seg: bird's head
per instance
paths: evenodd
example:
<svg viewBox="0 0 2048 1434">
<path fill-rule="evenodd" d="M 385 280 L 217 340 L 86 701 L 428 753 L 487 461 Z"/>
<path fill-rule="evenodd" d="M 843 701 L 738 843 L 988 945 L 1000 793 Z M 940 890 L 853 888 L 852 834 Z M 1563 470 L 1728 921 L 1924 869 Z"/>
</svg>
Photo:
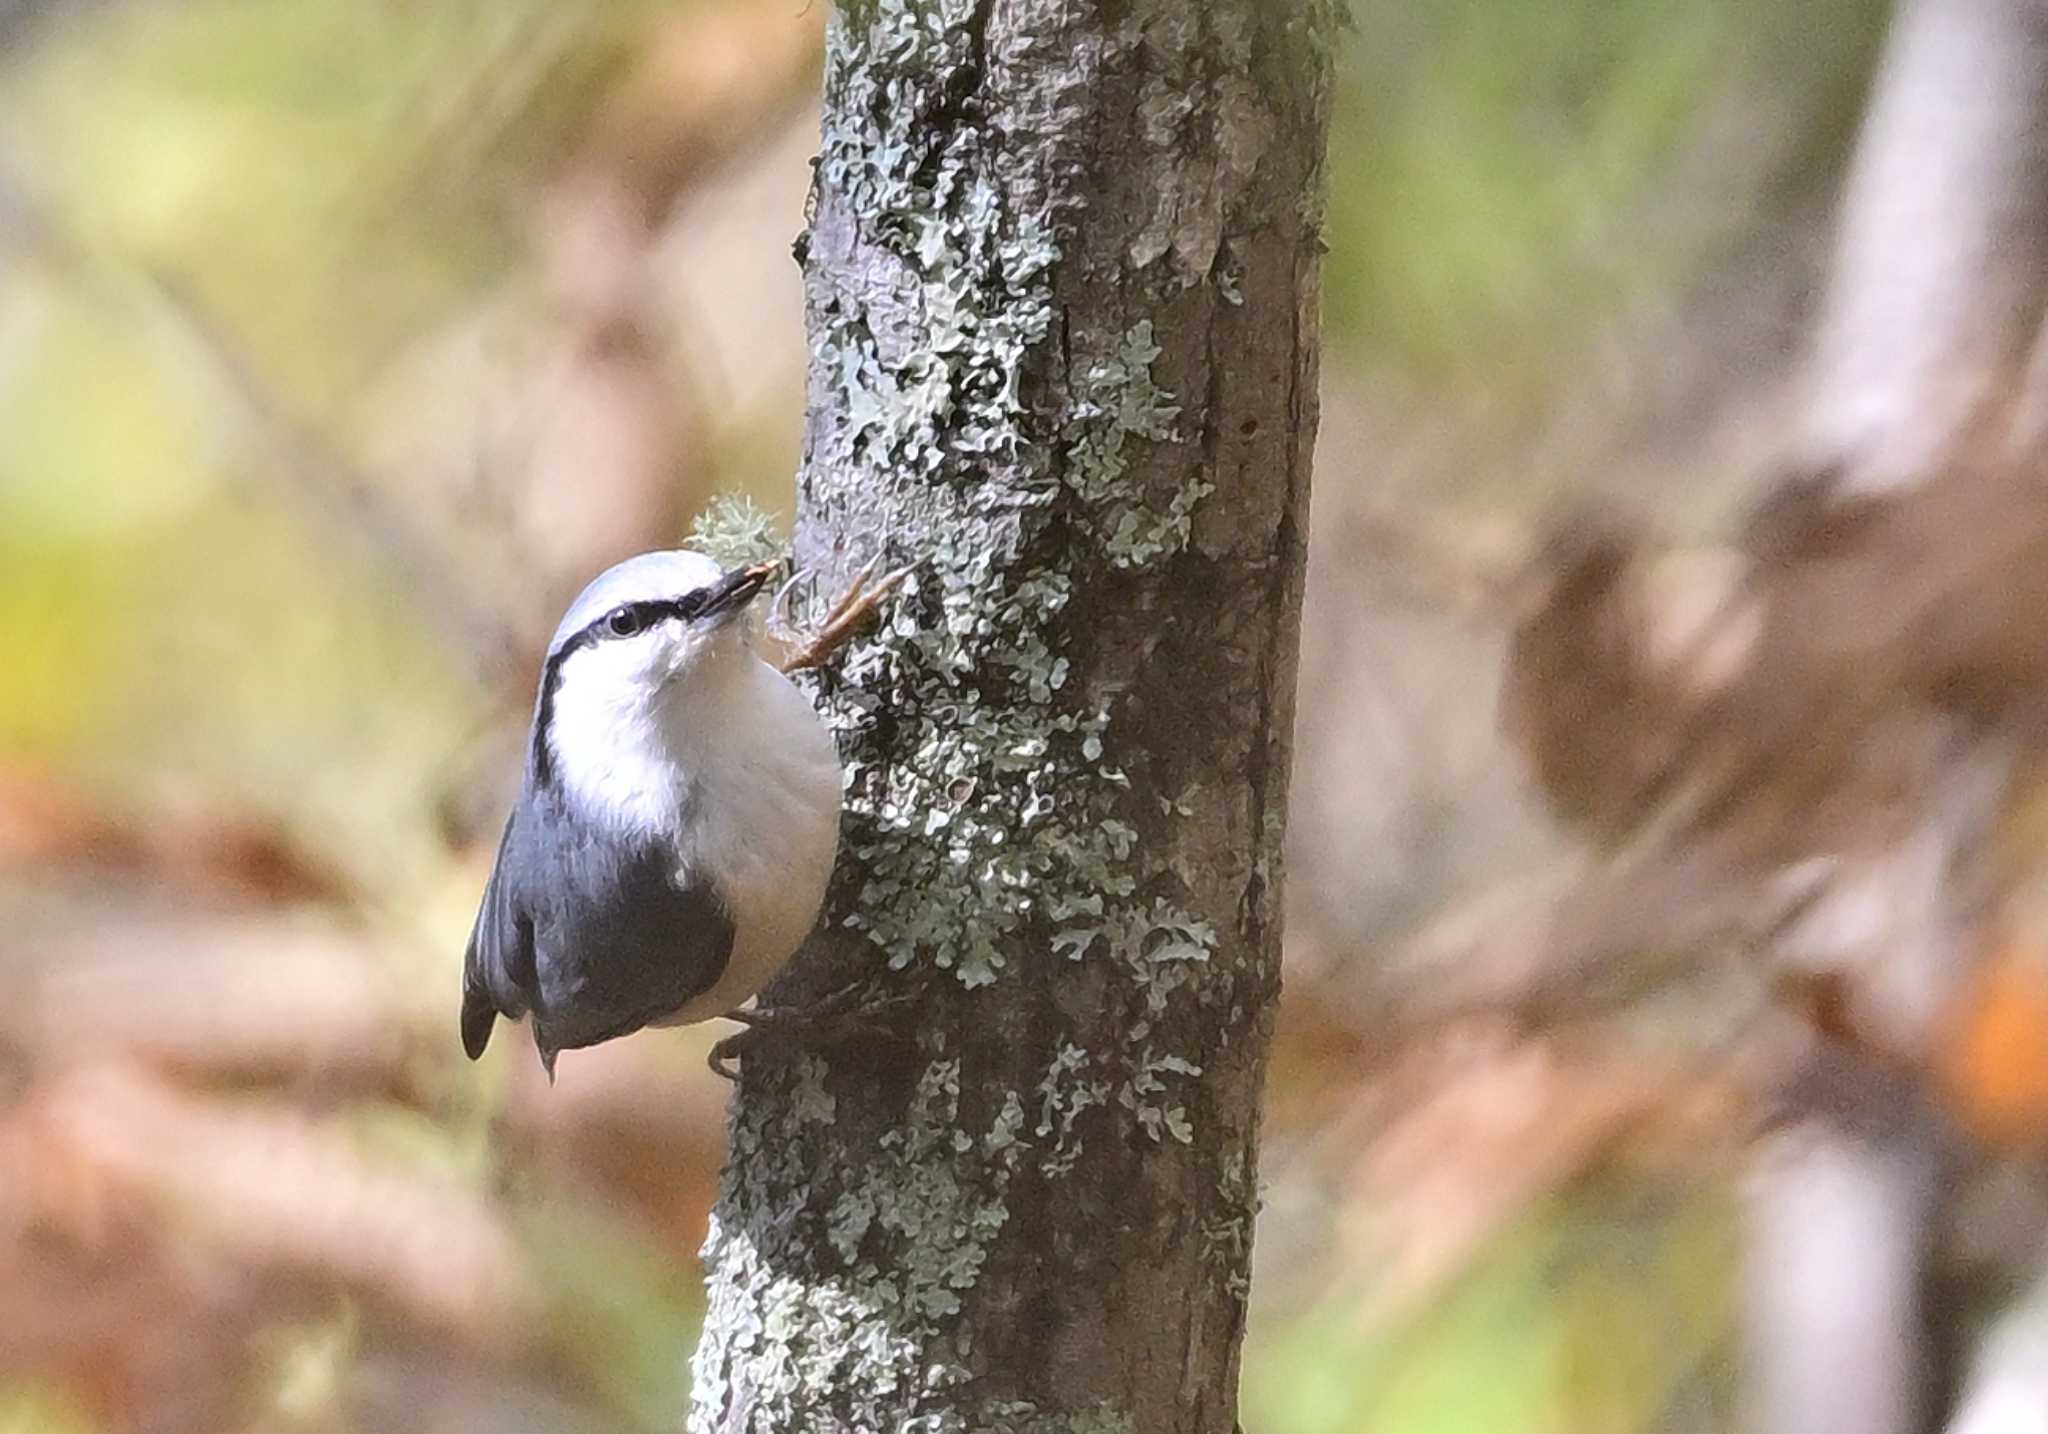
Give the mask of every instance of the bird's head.
<svg viewBox="0 0 2048 1434">
<path fill-rule="evenodd" d="M 609 712 L 621 717 L 650 710 L 667 697 L 687 697 L 693 688 L 709 688 L 718 673 L 749 652 L 743 613 L 777 569 L 772 563 L 725 570 L 704 554 L 673 549 L 642 554 L 615 565 L 590 583 L 569 607 L 549 646 L 539 699 L 538 726 L 545 732 L 553 713 L 570 706 L 580 715 Z"/>
</svg>

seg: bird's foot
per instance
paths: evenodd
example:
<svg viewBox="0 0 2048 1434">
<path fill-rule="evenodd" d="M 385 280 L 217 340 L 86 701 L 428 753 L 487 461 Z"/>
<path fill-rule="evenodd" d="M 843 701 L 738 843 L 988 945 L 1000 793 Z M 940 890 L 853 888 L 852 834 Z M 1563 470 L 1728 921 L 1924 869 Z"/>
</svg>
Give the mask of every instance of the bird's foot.
<svg viewBox="0 0 2048 1434">
<path fill-rule="evenodd" d="M 857 572 L 843 594 L 833 603 L 815 629 L 796 638 L 796 647 L 779 665 L 784 674 L 821 666 L 847 643 L 878 620 L 884 600 L 900 586 L 917 565 L 913 563 L 875 577 L 881 561 L 878 554 Z M 772 614 L 787 630 L 795 625 L 787 623 L 787 602 L 797 580 L 793 577 L 777 595 L 771 607 Z"/>
<path fill-rule="evenodd" d="M 852 1036 L 886 1040 L 896 1038 L 884 1025 L 869 1018 L 909 1002 L 910 992 L 865 999 L 868 982 L 859 980 L 803 1006 L 730 1011 L 724 1015 L 744 1028 L 715 1042 L 706 1061 L 713 1073 L 729 1081 L 737 1080 L 736 1060 L 773 1042 L 815 1039 L 822 1034 L 836 1041 Z"/>
</svg>

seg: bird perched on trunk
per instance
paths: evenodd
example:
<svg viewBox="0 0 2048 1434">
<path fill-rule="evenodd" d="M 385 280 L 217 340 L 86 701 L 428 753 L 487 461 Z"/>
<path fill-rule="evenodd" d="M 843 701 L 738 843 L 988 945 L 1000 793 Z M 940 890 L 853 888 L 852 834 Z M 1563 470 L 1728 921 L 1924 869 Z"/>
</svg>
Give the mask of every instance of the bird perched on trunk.
<svg viewBox="0 0 2048 1434">
<path fill-rule="evenodd" d="M 482 1054 L 498 1016 L 530 1018 L 533 1039 L 551 1080 L 558 1052 L 597 1044 L 651 1025 L 680 1025 L 733 1013 L 775 975 L 810 932 L 822 904 L 836 855 L 843 781 L 832 736 L 804 693 L 754 651 L 744 613 L 777 567 L 765 564 L 725 571 L 702 553 L 663 550 L 634 557 L 602 573 L 573 602 L 551 640 L 540 681 L 521 792 L 508 821 L 466 953 L 460 1025 L 469 1057 Z M 897 572 L 870 590 L 862 580 L 831 612 L 819 637 L 786 666 L 815 665 L 904 575 Z"/>
</svg>

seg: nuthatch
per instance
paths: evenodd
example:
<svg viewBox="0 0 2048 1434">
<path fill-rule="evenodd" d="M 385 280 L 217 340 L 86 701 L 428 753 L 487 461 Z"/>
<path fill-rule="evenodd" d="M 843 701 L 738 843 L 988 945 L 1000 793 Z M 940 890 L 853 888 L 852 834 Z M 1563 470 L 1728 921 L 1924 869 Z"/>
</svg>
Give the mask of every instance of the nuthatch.
<svg viewBox="0 0 2048 1434">
<path fill-rule="evenodd" d="M 753 651 L 743 614 L 776 568 L 766 564 L 726 572 L 700 553 L 665 550 L 627 559 L 595 579 L 571 605 L 550 643 L 540 684 L 522 789 L 511 813 L 466 953 L 461 1014 L 463 1043 L 472 1060 L 482 1054 L 498 1016 L 530 1016 L 534 1041 L 551 1080 L 558 1051 L 589 1046 L 650 1026 L 682 1025 L 732 1013 L 772 978 L 808 935 L 820 909 L 836 856 L 843 781 L 833 738 L 804 693 Z M 867 608 L 895 581 L 886 584 L 855 596 Z"/>
</svg>

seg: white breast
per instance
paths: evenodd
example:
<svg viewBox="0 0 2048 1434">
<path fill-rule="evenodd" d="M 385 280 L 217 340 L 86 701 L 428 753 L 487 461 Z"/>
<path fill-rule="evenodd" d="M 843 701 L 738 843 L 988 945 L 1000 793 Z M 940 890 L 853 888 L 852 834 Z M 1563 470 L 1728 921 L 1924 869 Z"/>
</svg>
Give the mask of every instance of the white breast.
<svg viewBox="0 0 2048 1434">
<path fill-rule="evenodd" d="M 680 880 L 710 882 L 728 907 L 735 926 L 735 946 L 720 982 L 658 1025 L 682 1024 L 717 1016 L 745 1002 L 780 969 L 815 924 L 836 858 L 842 783 L 836 745 L 807 697 L 781 674 L 738 645 L 730 655 L 667 687 L 653 703 L 606 700 L 604 693 L 631 690 L 625 684 L 566 682 L 558 695 L 552 751 L 565 788 L 581 807 L 620 829 L 662 834 L 675 842 Z"/>
<path fill-rule="evenodd" d="M 815 925 L 836 860 L 843 779 L 834 740 L 805 694 L 774 669 L 750 655 L 720 722 L 684 722 L 683 760 L 695 775 L 693 821 L 678 854 L 686 871 L 711 875 L 735 922 L 735 947 L 726 971 L 716 986 L 684 1007 L 671 1022 L 679 1024 L 720 1015 L 750 998 L 778 972 Z"/>
</svg>

